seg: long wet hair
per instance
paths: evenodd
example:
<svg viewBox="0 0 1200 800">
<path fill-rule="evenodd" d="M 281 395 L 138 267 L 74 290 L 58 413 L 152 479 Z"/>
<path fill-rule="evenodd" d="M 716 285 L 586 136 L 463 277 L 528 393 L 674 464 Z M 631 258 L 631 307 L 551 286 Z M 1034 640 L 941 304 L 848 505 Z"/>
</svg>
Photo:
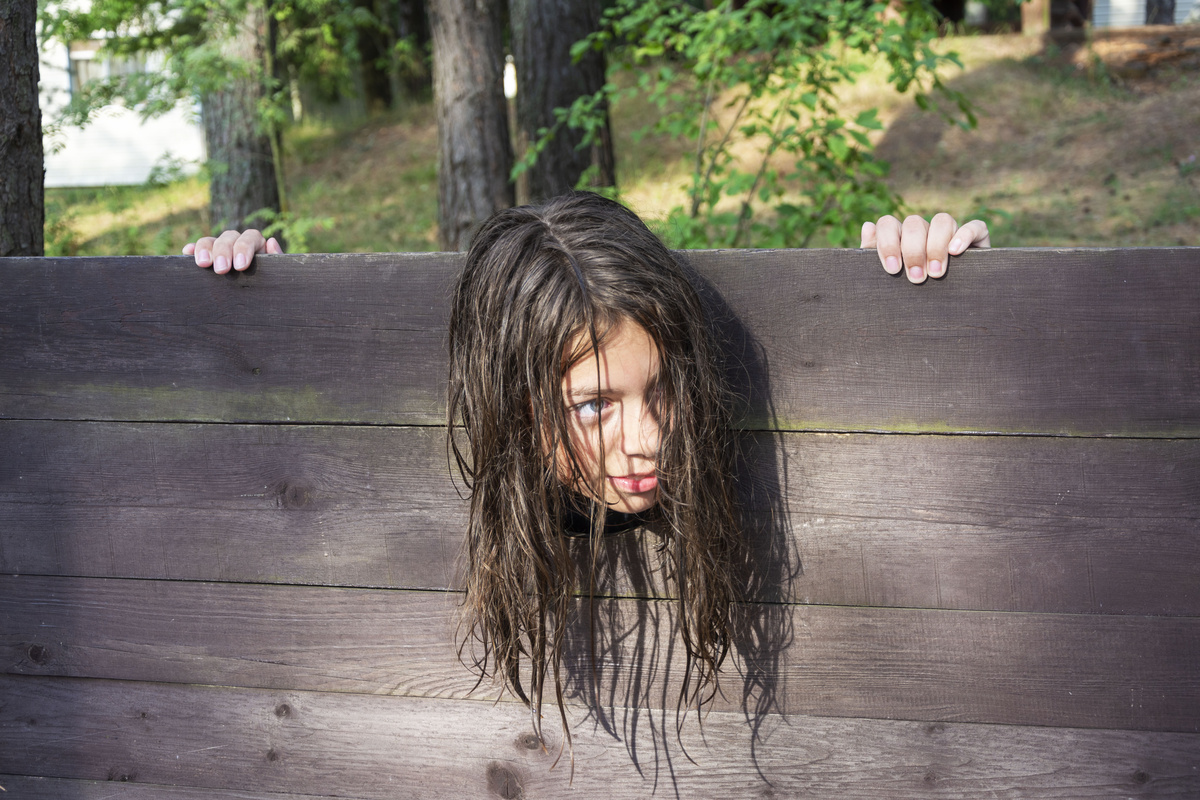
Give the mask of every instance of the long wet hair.
<svg viewBox="0 0 1200 800">
<path fill-rule="evenodd" d="M 449 447 L 471 498 L 465 549 L 465 600 L 461 619 L 459 657 L 482 677 L 493 676 L 531 708 L 535 731 L 541 736 L 541 709 L 548 674 L 568 742 L 561 655 L 578 576 L 565 519 L 578 512 L 581 497 L 572 487 L 601 486 L 604 457 L 586 467 L 572 441 L 561 382 L 571 365 L 597 352 L 617 326 L 630 321 L 647 332 L 660 360 L 655 400 L 660 431 L 656 464 L 658 499 L 645 524 L 659 536 L 664 570 L 678 598 L 678 624 L 687 662 L 679 699 L 680 708 L 701 707 L 716 691 L 718 670 L 731 645 L 730 606 L 735 599 L 734 556 L 740 543 L 733 482 L 729 395 L 721 377 L 716 346 L 696 291 L 669 251 L 632 211 L 599 195 L 579 193 L 494 214 L 475 236 L 453 296 L 449 333 L 450 363 L 448 410 Z M 593 559 L 610 512 L 603 502 L 585 502 Z"/>
</svg>

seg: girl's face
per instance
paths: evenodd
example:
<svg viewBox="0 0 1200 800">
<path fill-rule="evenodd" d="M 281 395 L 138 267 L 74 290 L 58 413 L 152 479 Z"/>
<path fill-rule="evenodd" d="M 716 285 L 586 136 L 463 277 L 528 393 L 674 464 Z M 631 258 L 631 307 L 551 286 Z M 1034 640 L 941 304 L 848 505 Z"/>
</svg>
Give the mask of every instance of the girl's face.
<svg viewBox="0 0 1200 800">
<path fill-rule="evenodd" d="M 656 401 L 659 360 L 656 348 L 646 331 L 635 323 L 625 320 L 610 329 L 595 353 L 583 334 L 570 344 L 569 353 L 585 350 L 586 356 L 569 365 L 562 382 L 563 399 L 566 406 L 571 441 L 584 474 L 592 476 L 590 485 L 571 487 L 580 492 L 604 501 L 611 510 L 632 513 L 644 512 L 654 506 L 658 498 L 656 463 L 660 432 L 659 410 Z M 565 452 L 559 451 L 558 458 L 560 474 L 569 474 Z M 604 478 L 600 485 L 601 464 Z"/>
</svg>

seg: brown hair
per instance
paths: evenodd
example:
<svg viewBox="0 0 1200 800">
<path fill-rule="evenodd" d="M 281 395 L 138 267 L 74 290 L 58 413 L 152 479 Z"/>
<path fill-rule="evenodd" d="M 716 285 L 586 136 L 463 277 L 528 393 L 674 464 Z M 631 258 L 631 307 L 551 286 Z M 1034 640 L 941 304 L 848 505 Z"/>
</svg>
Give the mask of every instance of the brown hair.
<svg viewBox="0 0 1200 800">
<path fill-rule="evenodd" d="M 678 623 L 687 659 L 679 707 L 702 706 L 716 691 L 717 671 L 730 646 L 729 610 L 735 594 L 733 570 L 739 538 L 733 482 L 729 398 L 719 370 L 717 350 L 696 291 L 669 251 L 631 210 L 597 195 L 577 192 L 537 206 L 508 209 L 491 217 L 476 235 L 454 293 L 450 321 L 449 446 L 470 495 L 462 637 L 458 655 L 483 677 L 493 675 L 532 708 L 535 732 L 541 735 L 540 712 L 548 672 L 568 742 L 560 660 L 577 572 L 563 525 L 572 501 L 554 454 L 566 452 L 572 485 L 591 485 L 572 445 L 561 385 L 582 339 L 588 356 L 624 320 L 644 328 L 659 353 L 660 443 L 656 464 L 660 490 L 651 525 L 660 536 L 666 571 L 678 594 Z M 608 513 L 603 503 L 594 503 L 591 514 L 592 554 Z"/>
</svg>

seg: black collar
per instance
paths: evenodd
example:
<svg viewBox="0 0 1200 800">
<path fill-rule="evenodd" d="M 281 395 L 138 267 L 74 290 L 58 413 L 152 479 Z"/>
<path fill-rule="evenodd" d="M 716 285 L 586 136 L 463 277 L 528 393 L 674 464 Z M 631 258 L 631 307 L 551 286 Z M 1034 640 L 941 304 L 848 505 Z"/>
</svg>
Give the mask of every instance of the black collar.
<svg viewBox="0 0 1200 800">
<path fill-rule="evenodd" d="M 565 504 L 565 515 L 562 528 L 565 535 L 572 538 L 588 538 L 592 533 L 592 515 L 596 513 L 595 502 L 574 496 L 569 498 Z M 652 514 L 652 510 L 641 513 L 628 513 L 609 509 L 605 516 L 605 524 L 601 535 L 608 536 L 627 532 L 645 524 Z M 580 508 L 581 504 L 586 504 L 586 508 Z"/>
</svg>

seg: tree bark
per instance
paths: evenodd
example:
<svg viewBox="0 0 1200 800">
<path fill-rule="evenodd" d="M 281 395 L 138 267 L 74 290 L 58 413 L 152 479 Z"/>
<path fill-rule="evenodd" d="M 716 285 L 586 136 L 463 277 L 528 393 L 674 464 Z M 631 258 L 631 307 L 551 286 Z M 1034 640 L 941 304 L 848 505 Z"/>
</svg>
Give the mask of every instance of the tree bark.
<svg viewBox="0 0 1200 800">
<path fill-rule="evenodd" d="M 1175 9 L 1175 0 L 1147 0 L 1146 9 L 1146 25 L 1170 25 L 1174 24 Z"/>
<path fill-rule="evenodd" d="M 602 8 L 599 0 L 511 0 L 513 54 L 517 72 L 517 138 L 519 152 L 539 138 L 539 130 L 555 125 L 554 108 L 569 106 L 578 97 L 595 93 L 603 87 L 605 80 L 605 61 L 602 53 L 591 52 L 577 64 L 572 63 L 570 52 L 572 45 L 598 29 Z M 530 201 L 540 201 L 574 189 L 586 170 L 593 165 L 598 169 L 592 185 L 615 186 L 615 164 L 611 137 L 606 113 L 601 142 L 589 148 L 580 148 L 584 132 L 562 126 L 527 172 Z"/>
<path fill-rule="evenodd" d="M 4 0 L 0 5 L 0 256 L 42 256 L 44 251 L 44 182 L 43 149 L 38 91 L 39 71 L 36 32 L 37 3 L 32 0 Z"/>
<path fill-rule="evenodd" d="M 502 87 L 504 56 L 502 45 L 504 6 L 503 0 L 432 0 L 429 7 L 433 50 L 433 78 L 439 142 L 438 200 L 439 242 L 443 250 L 465 249 L 476 226 L 497 210 L 513 205 L 515 195 L 509 178 L 513 159 Z"/>
<path fill-rule="evenodd" d="M 270 136 L 259 121 L 258 104 L 265 95 L 263 76 L 265 68 L 264 49 L 268 44 L 268 31 L 265 11 L 259 3 L 250 3 L 242 23 L 228 32 L 223 49 L 224 55 L 250 65 L 245 74 L 234 75 L 223 89 L 207 93 L 202 99 L 204 125 L 210 170 L 210 222 L 215 229 L 262 226 L 268 219 L 255 214 L 263 209 L 280 211 L 280 198 Z"/>
</svg>

